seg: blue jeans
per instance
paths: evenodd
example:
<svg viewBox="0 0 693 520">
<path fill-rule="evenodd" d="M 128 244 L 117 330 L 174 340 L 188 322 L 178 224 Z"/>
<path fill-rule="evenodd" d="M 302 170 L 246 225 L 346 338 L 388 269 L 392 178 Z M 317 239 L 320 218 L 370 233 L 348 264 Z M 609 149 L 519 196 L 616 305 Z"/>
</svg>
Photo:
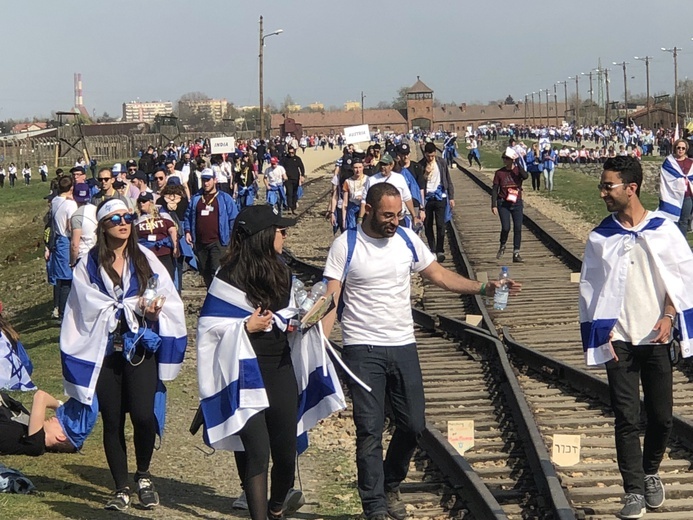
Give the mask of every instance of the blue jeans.
<svg viewBox="0 0 693 520">
<path fill-rule="evenodd" d="M 373 390 L 368 392 L 353 381 L 349 382 L 353 405 L 353 416 L 357 434 L 356 449 L 359 494 L 366 517 L 387 513 L 386 491 L 396 490 L 407 475 L 410 461 L 417 444 L 417 437 L 425 427 L 424 396 L 422 379 L 416 344 L 389 347 L 364 345 L 350 345 L 345 347 L 342 356 L 347 366 Z M 386 399 L 390 405 L 396 427 L 383 462 L 382 434 L 384 428 Z"/>
<path fill-rule="evenodd" d="M 679 220 L 677 224 L 679 229 L 686 238 L 688 229 L 691 218 L 691 214 L 693 210 L 693 198 L 685 197 L 682 202 L 681 213 Z"/>
<path fill-rule="evenodd" d="M 549 169 L 545 168 L 543 171 L 543 174 L 545 182 L 545 188 L 549 191 L 553 191 L 554 186 L 553 184 L 554 170 L 553 168 Z"/>
</svg>

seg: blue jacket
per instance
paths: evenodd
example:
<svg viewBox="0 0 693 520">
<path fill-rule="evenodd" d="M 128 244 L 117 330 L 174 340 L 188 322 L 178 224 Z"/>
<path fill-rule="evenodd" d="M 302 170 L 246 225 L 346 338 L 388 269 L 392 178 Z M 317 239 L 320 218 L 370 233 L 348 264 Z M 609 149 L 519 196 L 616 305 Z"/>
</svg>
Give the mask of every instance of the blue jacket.
<svg viewBox="0 0 693 520">
<path fill-rule="evenodd" d="M 225 192 L 219 191 L 217 196 L 217 200 L 219 209 L 218 215 L 219 219 L 219 232 L 220 242 L 223 247 L 228 246 L 235 219 L 238 213 L 238 209 L 236 204 L 231 196 Z M 196 208 L 198 203 L 202 197 L 202 191 L 198 191 L 192 198 L 188 206 L 183 224 L 184 232 L 190 232 L 194 243 L 196 242 L 196 217 L 197 219 Z"/>
</svg>

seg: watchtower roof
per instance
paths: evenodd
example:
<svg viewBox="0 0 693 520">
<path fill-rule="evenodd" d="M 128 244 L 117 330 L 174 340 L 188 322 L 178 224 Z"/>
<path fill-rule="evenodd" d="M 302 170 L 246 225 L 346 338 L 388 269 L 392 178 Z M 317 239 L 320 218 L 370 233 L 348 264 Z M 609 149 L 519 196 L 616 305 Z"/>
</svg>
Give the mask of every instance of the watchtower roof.
<svg viewBox="0 0 693 520">
<path fill-rule="evenodd" d="M 419 76 L 417 76 L 417 81 L 413 86 L 408 89 L 407 93 L 433 93 L 433 90 L 431 89 L 421 81 Z"/>
</svg>

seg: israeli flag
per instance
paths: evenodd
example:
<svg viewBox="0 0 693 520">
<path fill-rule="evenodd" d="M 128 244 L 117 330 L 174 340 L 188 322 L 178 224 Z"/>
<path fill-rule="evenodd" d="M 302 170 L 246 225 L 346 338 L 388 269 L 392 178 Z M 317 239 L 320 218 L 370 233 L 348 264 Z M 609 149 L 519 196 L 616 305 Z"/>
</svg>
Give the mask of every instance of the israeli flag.
<svg viewBox="0 0 693 520">
<path fill-rule="evenodd" d="M 200 314 L 197 337 L 198 361 L 198 379 L 201 407 L 205 425 L 205 443 L 216 449 L 242 451 L 243 447 L 238 434 L 249 418 L 270 406 L 256 357 L 244 328 L 244 321 L 255 311 L 248 303 L 244 292 L 215 277 L 211 285 Z M 299 389 L 299 410 L 297 418 L 297 437 L 305 442 L 305 433 L 328 415 L 347 406 L 332 362 L 326 353 L 325 339 L 319 324 L 304 334 L 297 332 L 289 335 L 292 361 Z M 297 314 L 298 308 L 291 306 L 274 314 L 274 323 L 282 330 L 286 330 L 289 319 Z"/>
<path fill-rule="evenodd" d="M 33 367 L 29 358 L 24 348 L 20 342 L 17 342 L 16 349 L 0 329 L 0 389 L 16 391 L 26 391 L 35 390 L 36 388 L 31 379 L 31 375 Z"/>
</svg>

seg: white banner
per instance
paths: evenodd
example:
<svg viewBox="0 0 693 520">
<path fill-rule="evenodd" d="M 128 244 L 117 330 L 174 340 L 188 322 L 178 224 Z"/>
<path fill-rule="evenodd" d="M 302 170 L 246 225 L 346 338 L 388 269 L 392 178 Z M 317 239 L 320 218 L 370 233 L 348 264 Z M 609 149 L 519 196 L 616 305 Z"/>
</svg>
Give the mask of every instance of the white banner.
<svg viewBox="0 0 693 520">
<path fill-rule="evenodd" d="M 231 137 L 223 137 L 219 138 L 210 138 L 210 146 L 212 154 L 235 153 L 236 150 L 235 145 L 235 138 Z"/>
<path fill-rule="evenodd" d="M 363 125 L 353 126 L 344 128 L 345 142 L 347 144 L 354 144 L 364 142 L 369 142 L 371 138 L 368 124 Z"/>
</svg>

